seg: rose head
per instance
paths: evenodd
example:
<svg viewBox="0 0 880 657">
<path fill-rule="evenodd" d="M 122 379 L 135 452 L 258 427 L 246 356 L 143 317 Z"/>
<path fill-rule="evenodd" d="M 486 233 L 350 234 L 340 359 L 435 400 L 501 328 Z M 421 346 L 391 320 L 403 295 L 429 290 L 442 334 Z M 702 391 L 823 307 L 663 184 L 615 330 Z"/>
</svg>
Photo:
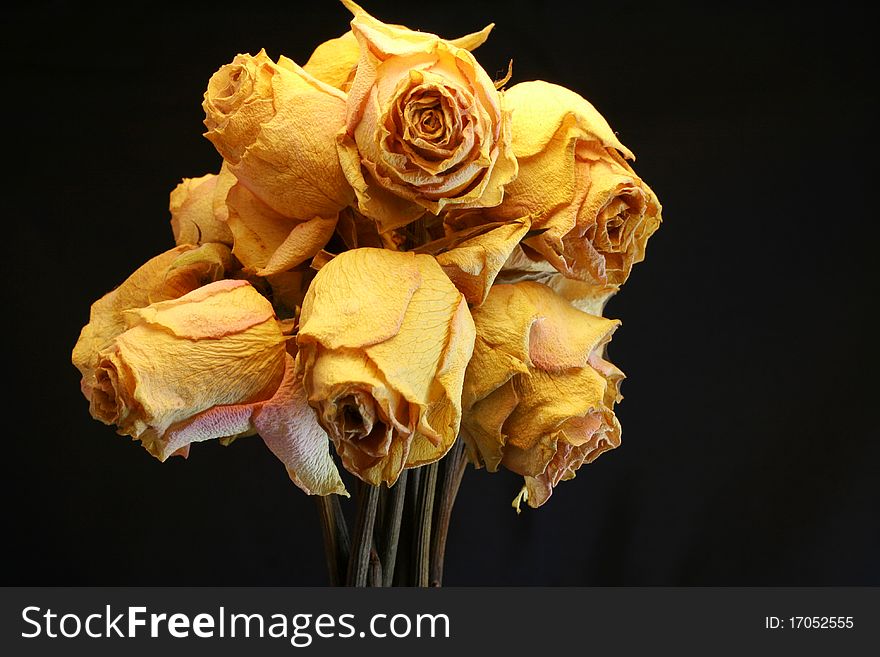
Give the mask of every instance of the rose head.
<svg viewBox="0 0 880 657">
<path fill-rule="evenodd" d="M 175 454 L 187 456 L 191 443 L 214 439 L 230 439 L 258 432 L 272 452 L 284 463 L 292 480 L 309 494 L 346 493 L 328 451 L 329 439 L 317 423 L 294 372 L 293 359 L 286 353 L 286 338 L 269 302 L 245 281 L 222 280 L 197 288 L 176 298 L 151 303 L 137 296 L 137 291 L 148 287 L 162 261 L 151 261 L 113 292 L 93 306 L 92 321 L 84 329 L 74 351 L 74 362 L 83 374 L 82 391 L 89 401 L 92 417 L 117 426 L 118 433 L 138 439 L 151 454 L 162 461 Z"/>
<path fill-rule="evenodd" d="M 504 186 L 516 176 L 517 166 L 510 145 L 510 116 L 502 108 L 501 95 L 468 49 L 433 35 L 381 23 L 349 0 L 343 1 L 353 13 L 352 30 L 360 46 L 360 59 L 350 88 L 346 124 L 339 138 L 339 156 L 345 175 L 357 195 L 358 210 L 378 222 L 380 233 L 407 224 L 427 211 L 436 214 L 448 207 L 463 208 L 493 206 L 501 202 Z"/>
<path fill-rule="evenodd" d="M 322 267 L 313 281 L 303 303 L 298 336 L 298 366 L 308 398 L 334 444 L 345 468 L 370 484 L 394 483 L 403 468 L 419 466 L 442 458 L 457 436 L 461 414 L 461 389 L 465 368 L 473 350 L 474 326 L 465 300 L 431 256 L 371 248 L 360 248 L 344 252 Z"/>
<path fill-rule="evenodd" d="M 502 465 L 526 478 L 522 496 L 533 508 L 543 504 L 560 481 L 573 478 L 578 467 L 620 444 L 620 426 L 611 408 L 618 400 L 622 372 L 600 357 L 603 348 L 620 322 L 590 315 L 573 308 L 569 303 L 546 286 L 531 281 L 510 285 L 494 285 L 484 303 L 472 310 L 478 335 L 463 387 L 462 434 L 473 462 L 495 472 Z"/>
<path fill-rule="evenodd" d="M 335 134 L 344 126 L 346 102 L 345 94 L 319 81 L 289 59 L 281 57 L 276 64 L 262 51 L 255 56 L 240 54 L 230 63 L 220 68 L 210 79 L 204 97 L 206 135 L 223 157 L 231 173 L 274 212 L 284 217 L 307 220 L 317 217 L 332 218 L 352 201 L 352 192 L 342 173 L 335 149 Z"/>
<path fill-rule="evenodd" d="M 170 427 L 214 406 L 267 399 L 280 383 L 284 369 L 285 341 L 270 304 L 244 281 L 219 281 L 172 300 L 159 302 L 125 312 L 127 329 L 116 337 L 112 345 L 99 352 L 91 408 L 96 418 L 119 427 L 119 432 L 142 440 L 147 449 L 160 458 L 168 457 L 164 436 Z"/>
<path fill-rule="evenodd" d="M 514 219 L 528 214 L 532 219 L 531 228 L 542 233 L 523 241 L 540 268 L 546 262 L 565 276 L 614 290 L 626 281 L 634 264 L 644 259 L 646 241 L 661 224 L 661 207 L 652 191 L 635 173 L 625 159 L 635 157 L 618 139 L 605 120 L 588 101 L 568 89 L 541 81 L 516 84 L 505 92 L 505 102 L 512 114 L 513 147 L 519 164 L 519 176 L 506 188 L 504 202 L 486 213 L 488 217 Z M 455 228 L 470 218 L 465 215 L 457 216 L 453 214 L 447 221 Z"/>
</svg>

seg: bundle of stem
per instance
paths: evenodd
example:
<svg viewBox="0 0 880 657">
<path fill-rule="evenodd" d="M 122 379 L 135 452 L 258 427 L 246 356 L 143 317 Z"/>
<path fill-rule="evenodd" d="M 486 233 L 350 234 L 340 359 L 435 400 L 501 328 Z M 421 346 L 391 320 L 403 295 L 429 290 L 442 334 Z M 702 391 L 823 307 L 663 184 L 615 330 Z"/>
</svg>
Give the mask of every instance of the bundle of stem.
<svg viewBox="0 0 880 657">
<path fill-rule="evenodd" d="M 403 472 L 393 486 L 374 486 L 360 482 L 356 491 L 357 508 L 351 533 L 338 496 L 317 497 L 330 584 L 334 586 L 398 586 L 439 587 L 442 583 L 445 551 L 452 511 L 466 465 L 466 460 L 461 440 L 457 440 L 446 456 L 438 462 Z"/>
</svg>

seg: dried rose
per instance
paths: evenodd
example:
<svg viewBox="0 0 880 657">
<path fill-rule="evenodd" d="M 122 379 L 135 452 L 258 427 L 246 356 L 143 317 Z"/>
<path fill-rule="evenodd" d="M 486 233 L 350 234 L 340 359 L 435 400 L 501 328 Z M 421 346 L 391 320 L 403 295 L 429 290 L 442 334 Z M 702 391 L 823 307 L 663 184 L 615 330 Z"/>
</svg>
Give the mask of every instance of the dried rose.
<svg viewBox="0 0 880 657">
<path fill-rule="evenodd" d="M 448 279 L 432 256 L 371 248 L 360 248 L 344 252 L 322 266 L 304 299 L 298 335 L 298 367 L 303 373 L 303 384 L 320 421 L 332 439 L 345 468 L 369 484 L 394 483 L 403 469 L 437 461 L 446 453 L 457 436 L 461 414 L 461 385 L 474 342 L 474 327 L 465 299 Z"/>
<path fill-rule="evenodd" d="M 107 424 L 115 424 L 119 433 L 137 438 L 150 453 L 162 461 L 174 454 L 186 455 L 192 442 L 260 433 L 273 452 L 285 463 L 293 481 L 312 494 L 345 493 L 328 451 L 329 440 L 318 426 L 294 375 L 293 361 L 285 349 L 287 340 L 269 302 L 245 281 L 220 280 L 176 298 L 121 312 L 126 328 L 109 343 L 92 354 L 82 375 L 92 383 L 82 388 L 90 403 L 91 415 Z"/>
<path fill-rule="evenodd" d="M 477 333 L 473 356 L 467 370 L 462 397 L 463 412 L 462 431 L 472 462 L 495 472 L 501 465 L 525 477 L 525 485 L 516 505 L 522 499 L 534 508 L 544 504 L 560 481 L 574 478 L 577 468 L 620 444 L 620 426 L 612 410 L 619 398 L 619 384 L 624 374 L 601 357 L 602 350 L 620 322 L 590 315 L 576 309 L 546 286 L 529 281 L 516 284 L 493 286 L 485 302 L 472 310 Z"/>
<path fill-rule="evenodd" d="M 407 224 L 426 212 L 437 214 L 445 208 L 467 208 L 493 206 L 501 202 L 504 186 L 516 176 L 517 166 L 510 144 L 510 118 L 493 83 L 468 50 L 432 34 L 417 32 L 379 22 L 350 0 L 342 0 L 353 13 L 352 30 L 360 46 L 360 59 L 350 89 L 346 125 L 339 138 L 339 157 L 347 179 L 357 195 L 358 210 L 377 221 L 381 233 Z"/>
<path fill-rule="evenodd" d="M 204 100 L 206 135 L 225 159 L 224 170 L 229 181 L 225 185 L 226 220 L 234 240 L 234 253 L 249 270 L 261 276 L 269 276 L 290 270 L 314 256 L 332 235 L 338 212 L 350 204 L 355 197 L 341 170 L 335 146 L 335 136 L 345 122 L 346 94 L 319 81 L 290 60 L 282 56 L 276 64 L 262 50 L 257 56 L 239 55 L 212 76 Z"/>
<path fill-rule="evenodd" d="M 505 102 L 512 112 L 513 146 L 520 167 L 518 179 L 507 187 L 503 203 L 486 214 L 490 217 L 511 219 L 531 214 L 533 230 L 542 230 L 541 234 L 526 239 L 523 243 L 567 277 L 582 280 L 594 285 L 618 287 L 627 279 L 634 264 L 644 258 L 646 242 L 661 223 L 661 207 L 652 191 L 634 172 L 625 159 L 635 157 L 619 141 L 605 120 L 588 101 L 570 90 L 541 80 L 514 85 L 505 92 Z M 448 218 L 451 227 L 460 227 L 461 217 Z"/>
</svg>

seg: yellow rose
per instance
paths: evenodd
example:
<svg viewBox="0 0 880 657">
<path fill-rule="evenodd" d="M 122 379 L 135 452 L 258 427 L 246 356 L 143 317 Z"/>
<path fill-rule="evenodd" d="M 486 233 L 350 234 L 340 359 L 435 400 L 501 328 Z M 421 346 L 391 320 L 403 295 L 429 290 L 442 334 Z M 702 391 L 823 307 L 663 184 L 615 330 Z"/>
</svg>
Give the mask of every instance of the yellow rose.
<svg viewBox="0 0 880 657">
<path fill-rule="evenodd" d="M 303 385 L 322 425 L 330 436 L 345 468 L 369 484 L 394 483 L 403 469 L 436 461 L 448 451 L 457 436 L 461 417 L 461 386 L 474 341 L 474 326 L 465 300 L 431 256 L 371 248 L 360 248 L 344 252 L 322 267 L 313 281 L 303 303 L 298 336 L 298 368 L 303 374 Z"/>
<path fill-rule="evenodd" d="M 407 224 L 427 212 L 436 214 L 445 208 L 493 207 L 502 201 L 504 186 L 516 176 L 517 166 L 510 144 L 510 118 L 493 83 L 468 50 L 432 34 L 417 32 L 379 22 L 350 0 L 342 0 L 353 13 L 352 30 L 360 46 L 360 59 L 349 92 L 346 126 L 339 136 L 339 157 L 348 180 L 357 195 L 358 210 L 378 223 L 381 233 Z"/>
<path fill-rule="evenodd" d="M 532 508 L 544 504 L 560 481 L 574 478 L 577 468 L 620 444 L 620 427 L 612 408 L 620 398 L 619 385 L 624 375 L 600 355 L 620 322 L 590 315 L 578 310 L 546 286 L 530 281 L 493 286 L 485 302 L 472 310 L 478 336 L 464 382 L 462 431 L 472 462 L 495 472 L 501 465 L 525 477 L 525 485 L 515 504 L 524 499 Z"/>
<path fill-rule="evenodd" d="M 353 201 L 353 193 L 342 172 L 335 146 L 335 135 L 345 124 L 346 94 L 319 81 L 289 59 L 281 57 L 276 64 L 262 51 L 255 56 L 239 55 L 210 78 L 204 100 L 206 135 L 225 159 L 225 167 L 234 178 L 227 195 L 227 221 L 234 238 L 234 252 L 247 267 L 264 276 L 289 270 L 315 255 L 331 236 L 338 212 Z"/>
<path fill-rule="evenodd" d="M 287 340 L 269 302 L 244 280 L 221 280 L 196 289 L 180 297 L 121 312 L 126 328 L 90 358 L 91 366 L 82 374 L 92 382 L 83 388 L 93 416 L 107 424 L 115 424 L 119 433 L 137 438 L 150 453 L 162 461 L 175 454 L 187 455 L 190 443 L 217 438 L 227 439 L 259 432 L 272 451 L 284 462 L 294 482 L 311 494 L 346 493 L 329 453 L 329 440 L 318 424 L 295 375 L 294 362 L 285 349 Z"/>
<path fill-rule="evenodd" d="M 527 215 L 532 217 L 532 229 L 544 231 L 523 242 L 567 277 L 611 288 L 619 287 L 628 277 L 634 263 L 643 260 L 647 241 L 661 223 L 661 207 L 652 191 L 634 172 L 625 159 L 635 157 L 619 141 L 603 117 L 581 96 L 565 88 L 541 81 L 516 84 L 505 92 L 505 103 L 512 113 L 513 148 L 519 164 L 519 177 L 507 187 L 503 203 L 487 213 L 489 217 L 511 219 Z M 463 217 L 449 217 L 450 226 L 460 227 Z"/>
<path fill-rule="evenodd" d="M 222 176 L 215 174 L 208 174 L 198 178 L 186 178 L 170 193 L 169 206 L 172 229 L 176 244 L 201 244 L 215 242 L 233 246 L 233 237 L 226 223 L 225 198 L 228 191 L 229 176 Z M 218 205 L 218 198 L 223 202 Z"/>
</svg>

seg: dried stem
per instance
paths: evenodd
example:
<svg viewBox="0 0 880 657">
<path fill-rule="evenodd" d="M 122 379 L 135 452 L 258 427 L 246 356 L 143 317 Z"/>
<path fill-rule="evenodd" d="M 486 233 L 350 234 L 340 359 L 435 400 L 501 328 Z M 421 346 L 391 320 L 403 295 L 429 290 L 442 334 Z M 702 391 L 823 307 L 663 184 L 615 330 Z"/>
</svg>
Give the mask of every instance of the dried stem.
<svg viewBox="0 0 880 657">
<path fill-rule="evenodd" d="M 413 577 L 412 570 L 417 558 L 416 532 L 417 522 L 419 515 L 419 494 L 421 486 L 422 467 L 404 471 L 408 473 L 406 489 L 401 491 L 404 502 L 398 545 L 403 545 L 403 548 L 398 547 L 393 579 L 393 585 L 400 586 L 411 586 Z"/>
<path fill-rule="evenodd" d="M 438 461 L 424 467 L 421 489 L 419 496 L 419 521 L 416 534 L 417 556 L 415 574 L 415 585 L 421 587 L 427 587 L 429 583 L 430 568 L 431 536 L 434 503 L 437 478 Z"/>
<path fill-rule="evenodd" d="M 372 587 L 383 587 L 383 568 L 378 553 L 374 544 L 371 548 L 369 556 L 369 585 Z"/>
<path fill-rule="evenodd" d="M 340 586 L 343 582 L 343 576 L 346 571 L 350 545 L 348 534 L 337 495 L 328 495 L 316 497 L 322 529 L 327 567 L 331 586 Z"/>
<path fill-rule="evenodd" d="M 467 463 L 462 440 L 458 438 L 443 462 L 444 466 L 443 479 L 438 492 L 439 496 L 431 553 L 430 566 L 430 586 L 437 587 L 442 586 L 442 581 L 446 543 L 452 511 Z"/>
<path fill-rule="evenodd" d="M 367 583 L 370 561 L 370 553 L 373 542 L 373 531 L 379 494 L 379 487 L 366 484 L 360 484 L 358 492 L 359 504 L 354 533 L 354 540 L 348 565 L 347 586 L 364 587 Z"/>
<path fill-rule="evenodd" d="M 390 498 L 386 507 L 386 528 L 382 563 L 384 568 L 383 573 L 382 585 L 387 587 L 392 586 L 394 576 L 403 511 L 407 487 L 408 470 L 403 470 L 394 486 L 390 490 Z"/>
</svg>

